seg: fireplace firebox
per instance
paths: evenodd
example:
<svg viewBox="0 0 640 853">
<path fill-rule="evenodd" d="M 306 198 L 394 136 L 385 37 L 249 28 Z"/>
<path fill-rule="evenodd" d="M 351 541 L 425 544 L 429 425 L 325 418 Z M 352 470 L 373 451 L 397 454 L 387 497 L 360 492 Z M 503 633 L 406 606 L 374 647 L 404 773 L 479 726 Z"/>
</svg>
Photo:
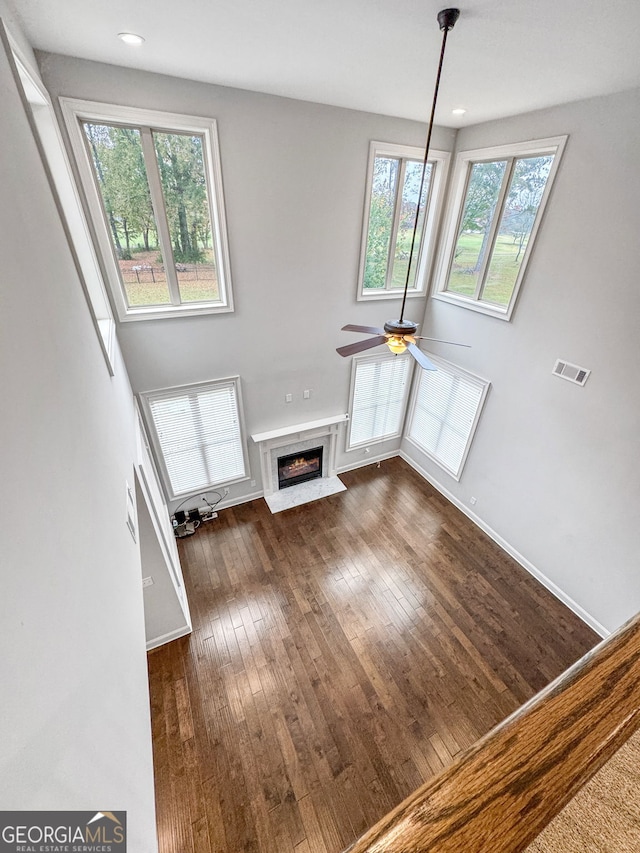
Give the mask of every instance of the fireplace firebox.
<svg viewBox="0 0 640 853">
<path fill-rule="evenodd" d="M 278 458 L 277 462 L 278 476 L 278 485 L 280 489 L 299 484 L 314 479 L 322 477 L 323 446 L 294 453 Z"/>
</svg>

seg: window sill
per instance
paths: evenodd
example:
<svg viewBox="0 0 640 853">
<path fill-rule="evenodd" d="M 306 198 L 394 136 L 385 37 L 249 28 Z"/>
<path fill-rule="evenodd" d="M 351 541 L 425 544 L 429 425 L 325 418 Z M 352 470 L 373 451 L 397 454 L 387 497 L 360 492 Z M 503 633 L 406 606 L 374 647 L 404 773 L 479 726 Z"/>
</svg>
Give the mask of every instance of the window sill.
<svg viewBox="0 0 640 853">
<path fill-rule="evenodd" d="M 396 299 L 402 299 L 403 295 L 403 288 L 391 290 L 383 289 L 378 290 L 376 289 L 369 292 L 360 291 L 357 296 L 357 301 L 378 301 Z M 407 299 L 416 298 L 424 298 L 426 294 L 425 291 L 411 291 L 410 289 L 407 293 Z"/>
<path fill-rule="evenodd" d="M 195 489 L 191 489 L 175 494 L 169 489 L 169 502 L 174 502 L 180 500 L 185 501 L 191 498 L 213 491 L 222 491 L 226 487 L 247 482 L 251 479 L 250 471 L 241 477 L 226 480 L 214 483 Z M 222 500 L 230 496 L 223 494 Z"/>
<path fill-rule="evenodd" d="M 134 308 L 129 308 L 124 311 L 119 311 L 119 320 L 124 323 L 140 321 L 192 316 L 222 313 L 230 313 L 234 310 L 232 305 L 210 304 L 203 304 L 154 306 Z"/>
<path fill-rule="evenodd" d="M 510 305 L 504 308 L 464 297 L 464 296 L 447 292 L 437 292 L 432 295 L 433 299 L 444 302 L 506 321 L 510 321 L 511 314 L 514 306 L 514 302 L 513 298 Z"/>
<path fill-rule="evenodd" d="M 349 453 L 358 450 L 362 451 L 363 449 L 387 442 L 392 441 L 397 441 L 402 438 L 402 433 L 400 431 L 392 434 L 374 438 L 354 444 L 345 445 L 345 453 Z M 375 457 L 372 461 L 376 461 Z"/>
</svg>

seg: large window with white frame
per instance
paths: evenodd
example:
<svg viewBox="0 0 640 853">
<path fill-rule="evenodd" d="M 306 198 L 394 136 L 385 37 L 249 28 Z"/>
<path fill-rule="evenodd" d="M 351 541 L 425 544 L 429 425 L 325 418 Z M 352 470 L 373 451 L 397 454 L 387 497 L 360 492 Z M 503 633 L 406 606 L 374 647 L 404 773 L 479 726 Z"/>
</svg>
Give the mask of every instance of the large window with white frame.
<svg viewBox="0 0 640 853">
<path fill-rule="evenodd" d="M 456 159 L 450 203 L 437 276 L 436 297 L 508 320 L 511 315 L 526 269 L 567 137 L 563 136 L 491 148 L 461 152 Z"/>
<path fill-rule="evenodd" d="M 353 358 L 350 399 L 350 415 L 346 450 L 352 450 L 370 444 L 400 436 L 402 429 L 414 360 L 407 354 L 394 355 L 387 352 L 378 355 L 362 356 Z"/>
<path fill-rule="evenodd" d="M 38 74 L 5 28 L 11 54 L 8 59 L 13 62 L 31 120 L 37 143 L 58 208 L 61 220 L 104 356 L 109 372 L 113 375 L 115 368 L 115 323 L 100 268 L 59 128 L 49 96 Z"/>
<path fill-rule="evenodd" d="M 421 371 L 419 381 L 416 385 L 410 407 L 408 418 L 407 439 L 432 459 L 456 480 L 460 478 L 489 387 L 489 382 L 429 353 L 438 370 L 434 371 Z"/>
<path fill-rule="evenodd" d="M 409 275 L 408 295 L 423 295 L 432 257 L 438 215 L 441 205 L 449 156 L 447 152 L 431 151 L 421 196 L 418 200 L 423 170 L 424 150 L 419 148 L 373 141 L 370 145 L 358 288 L 358 299 L 365 300 L 398 297 L 403 291 L 407 275 L 415 219 L 418 212 L 418 224 L 413 258 Z"/>
<path fill-rule="evenodd" d="M 120 320 L 125 321 L 227 311 L 233 310 L 220 158 L 215 120 L 76 100 L 59 98 Z"/>
<path fill-rule="evenodd" d="M 174 499 L 210 488 L 241 481 L 249 477 L 239 376 L 226 379 L 142 393 L 140 396 L 159 465 L 169 498 Z"/>
</svg>

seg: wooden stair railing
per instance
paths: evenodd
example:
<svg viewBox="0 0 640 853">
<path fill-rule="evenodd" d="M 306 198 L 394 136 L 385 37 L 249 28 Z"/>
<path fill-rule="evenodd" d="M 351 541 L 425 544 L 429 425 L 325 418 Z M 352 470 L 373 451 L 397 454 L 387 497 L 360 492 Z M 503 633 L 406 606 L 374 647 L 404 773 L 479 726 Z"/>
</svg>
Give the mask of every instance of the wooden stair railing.
<svg viewBox="0 0 640 853">
<path fill-rule="evenodd" d="M 516 853 L 523 850 L 640 725 L 640 614 L 600 644 L 467 751 L 455 764 L 421 787 L 348 848 L 347 853 L 498 853 Z"/>
</svg>

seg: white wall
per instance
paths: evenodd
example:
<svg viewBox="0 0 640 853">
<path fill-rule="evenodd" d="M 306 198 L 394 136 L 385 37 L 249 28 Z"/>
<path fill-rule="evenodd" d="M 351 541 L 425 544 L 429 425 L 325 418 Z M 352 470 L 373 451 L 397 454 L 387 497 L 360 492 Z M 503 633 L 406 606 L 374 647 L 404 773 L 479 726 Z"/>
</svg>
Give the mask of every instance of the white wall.
<svg viewBox="0 0 640 853">
<path fill-rule="evenodd" d="M 356 288 L 369 142 L 373 139 L 424 146 L 425 127 L 414 122 L 204 84 L 48 54 L 39 54 L 44 80 L 51 93 L 217 118 L 218 122 L 236 310 L 234 314 L 122 324 L 119 333 L 135 392 L 233 375 L 241 375 L 249 434 L 346 412 L 352 360 L 339 357 L 334 348 L 358 338 L 339 330 L 346 322 L 378 325 L 398 315 L 400 300 L 356 304 Z M 260 489 L 260 468 L 257 450 L 250 440 L 251 471 L 258 484 L 231 486 L 231 499 Z M 436 127 L 433 145 L 451 151 L 455 132 Z M 362 450 L 339 455 L 338 467 L 366 461 Z M 424 310 L 424 300 L 416 300 L 408 316 L 420 317 Z M 378 446 L 376 456 L 398 448 L 398 441 Z M 303 389 L 312 389 L 310 400 L 302 400 Z M 285 404 L 286 393 L 293 393 L 293 403 Z"/>
<path fill-rule="evenodd" d="M 0 85 L 2 152 L 0 159 L 0 426 L 0 480 L 3 490 L 3 534 L 0 549 L 0 683 L 3 689 L 0 704 L 0 809 L 126 809 L 131 851 L 156 851 L 149 712 L 139 551 L 125 525 L 125 479 L 133 486 L 134 418 L 131 391 L 120 352 L 116 352 L 116 377 L 110 378 L 19 95 L 5 53 L 0 48 Z"/>
<path fill-rule="evenodd" d="M 640 609 L 640 550 L 638 448 L 640 429 L 640 385 L 638 381 L 638 341 L 640 337 L 640 293 L 637 255 L 640 187 L 640 91 L 632 91 L 489 123 L 460 131 L 456 147 L 460 150 L 569 133 L 569 139 L 517 305 L 509 323 L 430 299 L 425 322 L 430 334 L 473 344 L 473 348 L 449 354 L 456 362 L 493 382 L 466 468 L 459 484 L 406 442 L 403 450 L 468 508 L 470 496 L 476 496 L 475 514 L 610 631 Z M 584 389 L 551 375 L 551 371 L 558 356 L 593 370 Z"/>
</svg>

